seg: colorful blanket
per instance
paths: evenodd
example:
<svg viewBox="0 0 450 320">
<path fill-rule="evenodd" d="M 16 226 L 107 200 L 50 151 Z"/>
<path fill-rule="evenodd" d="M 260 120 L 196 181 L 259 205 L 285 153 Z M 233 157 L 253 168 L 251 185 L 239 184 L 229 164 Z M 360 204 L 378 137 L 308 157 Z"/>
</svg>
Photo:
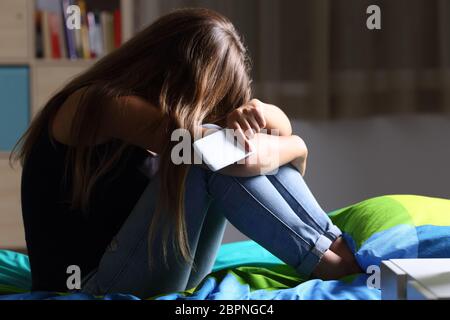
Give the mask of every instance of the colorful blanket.
<svg viewBox="0 0 450 320">
<path fill-rule="evenodd" d="M 378 266 L 382 260 L 397 258 L 450 258 L 450 200 L 416 196 L 399 195 L 374 198 L 330 213 L 330 218 L 344 231 L 344 237 L 351 247 L 364 270 L 372 266 Z M 281 299 L 285 300 L 302 299 L 306 300 L 329 299 L 371 300 L 380 299 L 380 290 L 374 287 L 370 274 L 361 274 L 334 281 L 311 280 L 305 281 L 291 268 L 253 241 L 245 241 L 221 245 L 213 270 L 197 287 L 190 290 L 149 298 L 159 300 L 202 300 Z M 27 256 L 9 251 L 0 251 L 0 299 L 105 299 L 110 300 L 139 299 L 129 294 L 113 294 L 102 297 L 95 297 L 84 294 L 75 294 L 44 292 L 29 292 L 30 280 L 30 270 Z"/>
</svg>

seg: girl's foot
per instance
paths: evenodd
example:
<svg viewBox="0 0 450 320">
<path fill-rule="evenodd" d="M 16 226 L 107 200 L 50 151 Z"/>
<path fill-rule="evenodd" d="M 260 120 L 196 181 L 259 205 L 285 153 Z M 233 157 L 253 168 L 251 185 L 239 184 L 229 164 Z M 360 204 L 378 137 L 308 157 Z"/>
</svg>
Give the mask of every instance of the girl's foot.
<svg viewBox="0 0 450 320">
<path fill-rule="evenodd" d="M 349 275 L 361 273 L 365 273 L 358 264 L 353 254 L 343 238 L 341 237 L 334 241 L 329 250 L 326 251 L 318 265 L 316 267 L 313 273 L 313 277 L 322 279 L 323 280 L 336 280 Z"/>
<path fill-rule="evenodd" d="M 364 273 L 364 270 L 361 269 L 356 260 L 354 255 L 349 247 L 343 237 L 340 237 L 334 241 L 330 247 L 331 252 L 332 251 L 343 259 L 348 266 L 349 270 L 353 273 Z"/>
<path fill-rule="evenodd" d="M 348 275 L 353 274 L 353 270 L 349 267 L 348 263 L 341 257 L 332 251 L 328 249 L 324 254 L 318 265 L 317 265 L 312 274 L 314 278 L 318 278 L 324 280 L 336 280 Z"/>
</svg>

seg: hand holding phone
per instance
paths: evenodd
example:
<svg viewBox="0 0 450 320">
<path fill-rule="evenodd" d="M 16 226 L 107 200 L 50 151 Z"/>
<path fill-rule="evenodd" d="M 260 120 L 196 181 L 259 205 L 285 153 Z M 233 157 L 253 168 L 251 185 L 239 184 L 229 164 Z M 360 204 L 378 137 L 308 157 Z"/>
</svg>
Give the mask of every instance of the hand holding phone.
<svg viewBox="0 0 450 320">
<path fill-rule="evenodd" d="M 196 141 L 193 143 L 194 150 L 203 160 L 212 171 L 217 171 L 239 161 L 244 159 L 249 156 L 254 152 L 252 147 L 248 148 L 237 139 L 232 129 L 222 129 Z"/>
</svg>

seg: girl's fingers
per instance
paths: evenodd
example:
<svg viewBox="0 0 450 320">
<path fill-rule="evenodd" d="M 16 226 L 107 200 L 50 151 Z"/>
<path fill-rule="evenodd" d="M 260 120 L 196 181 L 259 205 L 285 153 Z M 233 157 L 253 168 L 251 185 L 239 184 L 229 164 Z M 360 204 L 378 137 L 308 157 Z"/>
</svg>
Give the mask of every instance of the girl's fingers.
<svg viewBox="0 0 450 320">
<path fill-rule="evenodd" d="M 252 128 L 255 132 L 255 133 L 259 133 L 261 131 L 261 127 L 260 125 L 253 115 L 251 116 L 247 119 Z"/>
<path fill-rule="evenodd" d="M 253 116 L 259 124 L 260 128 L 265 128 L 266 124 L 265 115 L 264 117 L 263 103 L 256 99 L 255 99 L 250 102 L 250 104 L 253 106 L 252 110 L 252 114 Z"/>
<path fill-rule="evenodd" d="M 240 119 L 239 120 L 239 124 L 242 130 L 245 134 L 247 137 L 251 138 L 254 136 L 254 132 L 251 125 L 250 124 L 247 119 L 248 118 L 242 118 Z"/>
<path fill-rule="evenodd" d="M 244 132 L 238 122 L 235 122 L 232 127 L 233 130 L 236 137 L 240 143 L 245 144 L 245 142 L 247 139 L 247 138 L 244 133 Z"/>
<path fill-rule="evenodd" d="M 264 118 L 260 109 L 260 108 L 253 107 L 251 108 L 244 108 L 243 113 L 244 116 L 250 124 L 252 128 L 253 129 L 257 132 L 260 132 L 261 128 L 265 128 L 265 123 Z"/>
<path fill-rule="evenodd" d="M 241 127 L 239 123 L 236 122 L 233 126 L 233 128 L 235 131 L 235 135 L 239 143 L 244 147 L 247 152 L 249 152 L 253 151 L 251 145 L 249 141 L 249 138 L 245 135 L 244 131 Z"/>
</svg>

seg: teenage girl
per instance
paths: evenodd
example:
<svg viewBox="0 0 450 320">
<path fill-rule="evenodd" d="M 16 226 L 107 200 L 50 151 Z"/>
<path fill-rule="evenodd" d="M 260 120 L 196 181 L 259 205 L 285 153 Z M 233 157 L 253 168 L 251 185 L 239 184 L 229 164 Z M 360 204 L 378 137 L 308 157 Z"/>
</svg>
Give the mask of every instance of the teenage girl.
<svg viewBox="0 0 450 320">
<path fill-rule="evenodd" d="M 360 271 L 353 255 L 341 236 L 341 232 L 331 221 L 316 201 L 302 178 L 306 167 L 307 149 L 302 139 L 292 134 L 290 121 L 278 107 L 251 98 L 248 56 L 239 36 L 230 21 L 216 12 L 204 9 L 183 9 L 164 16 L 72 81 L 50 99 L 18 144 L 15 154 L 23 165 L 22 186 L 22 206 L 27 245 L 31 265 L 33 290 L 67 291 L 71 272 L 78 269 L 81 273 L 81 291 L 92 294 L 129 293 L 144 297 L 193 288 L 210 272 L 223 236 L 226 220 L 295 269 L 305 278 L 334 279 Z M 171 159 L 171 133 L 178 128 L 187 129 L 194 136 L 203 131 L 206 123 L 238 130 L 258 148 L 245 164 L 234 164 L 214 174 L 202 165 L 175 165 Z M 276 175 L 260 175 L 278 168 Z M 276 128 L 279 139 L 269 133 Z"/>
</svg>

